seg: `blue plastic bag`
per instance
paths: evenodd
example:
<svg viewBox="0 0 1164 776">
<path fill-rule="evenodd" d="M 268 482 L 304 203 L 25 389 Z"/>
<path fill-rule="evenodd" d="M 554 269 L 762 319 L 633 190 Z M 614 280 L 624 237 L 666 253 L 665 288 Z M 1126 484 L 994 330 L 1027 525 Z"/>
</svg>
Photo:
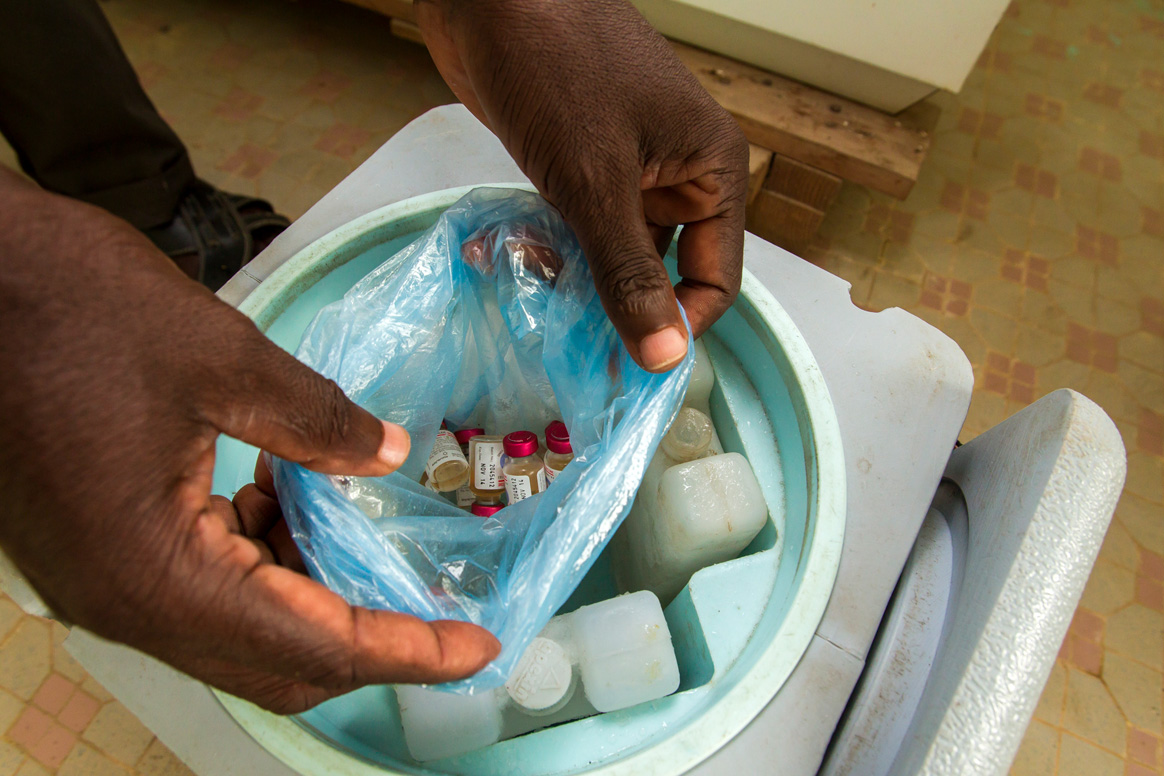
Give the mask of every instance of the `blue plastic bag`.
<svg viewBox="0 0 1164 776">
<path fill-rule="evenodd" d="M 288 524 L 311 574 L 353 604 L 408 613 L 426 620 L 455 619 L 472 622 L 491 630 L 504 645 L 498 658 L 475 677 L 441 687 L 460 693 L 502 685 L 526 647 L 574 590 L 628 511 L 650 458 L 679 407 L 692 371 L 691 349 L 682 365 L 666 375 L 649 374 L 633 362 L 604 311 L 577 239 L 558 213 L 535 193 L 480 187 L 449 208 L 425 235 L 364 277 L 341 300 L 322 309 L 303 335 L 296 357 L 339 384 L 349 397 L 378 417 L 403 425 L 413 438 L 409 459 L 397 472 L 382 478 L 332 477 L 274 458 L 275 486 Z M 491 435 L 526 429 L 540 435 L 549 422 L 561 418 L 568 428 L 576 457 L 543 493 L 510 505 L 488 520 L 470 515 L 418 483 L 443 418 L 451 429 L 482 427 Z"/>
</svg>

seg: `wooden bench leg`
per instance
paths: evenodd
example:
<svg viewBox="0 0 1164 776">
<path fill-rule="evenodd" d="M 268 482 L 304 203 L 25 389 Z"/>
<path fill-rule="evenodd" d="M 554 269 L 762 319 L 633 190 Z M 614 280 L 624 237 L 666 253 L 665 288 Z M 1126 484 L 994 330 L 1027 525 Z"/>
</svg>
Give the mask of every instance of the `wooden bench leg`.
<svg viewBox="0 0 1164 776">
<path fill-rule="evenodd" d="M 815 234 L 827 210 L 840 190 L 842 179 L 827 172 L 776 153 L 764 183 L 749 206 L 747 222 L 748 229 L 763 238 L 794 252 L 803 250 Z"/>
<path fill-rule="evenodd" d="M 771 151 L 754 144 L 749 144 L 749 177 L 747 201 L 749 207 L 754 202 L 768 177 L 775 154 Z"/>
</svg>

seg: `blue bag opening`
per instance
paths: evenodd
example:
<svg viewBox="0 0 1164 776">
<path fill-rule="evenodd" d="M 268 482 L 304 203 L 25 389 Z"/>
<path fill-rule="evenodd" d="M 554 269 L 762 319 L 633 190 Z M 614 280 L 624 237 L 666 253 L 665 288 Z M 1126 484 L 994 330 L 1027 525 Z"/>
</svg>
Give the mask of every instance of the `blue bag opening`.
<svg viewBox="0 0 1164 776">
<path fill-rule="evenodd" d="M 412 438 L 412 453 L 398 472 L 383 478 L 332 477 L 276 458 L 272 467 L 284 515 L 312 575 L 356 605 L 402 612 L 427 620 L 456 619 L 477 623 L 497 635 L 504 649 L 482 673 L 444 688 L 466 693 L 501 685 L 531 640 L 570 596 L 627 513 L 648 462 L 682 400 L 692 367 L 691 349 L 682 365 L 665 375 L 650 374 L 633 362 L 605 313 L 578 242 L 559 214 L 535 193 L 481 187 L 461 198 L 419 239 L 387 259 L 316 316 L 303 335 L 296 357 L 334 381 L 355 401 L 380 418 L 405 426 Z M 559 417 L 569 427 L 575 458 L 545 492 L 508 506 L 494 518 L 473 517 L 417 483 L 443 418 L 454 428 L 481 427 L 493 435 L 521 429 L 537 432 Z"/>
</svg>

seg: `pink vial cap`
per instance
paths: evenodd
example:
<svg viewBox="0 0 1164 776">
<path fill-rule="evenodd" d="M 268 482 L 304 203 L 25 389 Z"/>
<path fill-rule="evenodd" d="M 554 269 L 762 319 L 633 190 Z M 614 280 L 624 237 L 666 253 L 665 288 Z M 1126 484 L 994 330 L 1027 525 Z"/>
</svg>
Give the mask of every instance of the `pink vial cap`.
<svg viewBox="0 0 1164 776">
<path fill-rule="evenodd" d="M 503 440 L 504 451 L 506 455 L 515 458 L 528 456 L 537 452 L 538 446 L 538 439 L 532 432 L 523 430 L 513 432 L 505 436 Z"/>
<path fill-rule="evenodd" d="M 484 429 L 478 428 L 474 428 L 470 429 L 464 429 L 454 432 L 455 439 L 459 444 L 464 445 L 468 443 L 472 437 L 482 435 L 485 433 Z"/>
<path fill-rule="evenodd" d="M 545 432 L 547 450 L 561 454 L 572 454 L 572 449 L 568 431 L 565 425 L 562 421 L 554 421 L 546 427 Z"/>
<path fill-rule="evenodd" d="M 474 503 L 470 508 L 470 513 L 476 516 L 483 517 L 488 517 L 492 516 L 503 508 L 503 505 L 488 505 Z"/>
</svg>

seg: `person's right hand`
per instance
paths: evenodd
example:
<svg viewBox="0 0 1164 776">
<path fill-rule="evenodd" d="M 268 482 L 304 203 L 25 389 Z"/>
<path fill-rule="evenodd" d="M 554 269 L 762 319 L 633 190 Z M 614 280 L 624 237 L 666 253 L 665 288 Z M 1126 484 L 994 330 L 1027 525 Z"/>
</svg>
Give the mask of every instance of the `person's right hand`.
<svg viewBox="0 0 1164 776">
<path fill-rule="evenodd" d="M 415 5 L 424 40 L 443 77 L 461 101 L 495 133 L 541 194 L 558 208 L 579 237 L 605 309 L 632 357 L 647 370 L 661 372 L 675 367 L 687 352 L 687 335 L 679 310 L 680 303 L 697 338 L 733 303 L 741 283 L 749 147 L 737 123 L 700 85 L 664 40 L 626 0 L 419 0 Z M 673 289 L 660 256 L 670 246 L 676 227 L 683 225 L 677 245 L 679 281 Z"/>
<path fill-rule="evenodd" d="M 354 607 L 309 578 L 274 561 L 294 564 L 297 559 L 264 468 L 257 471 L 257 485 L 241 489 L 232 503 L 210 495 L 216 437 L 223 432 L 321 472 L 374 476 L 389 473 L 405 460 L 410 444 L 404 429 L 378 420 L 348 400 L 340 389 L 267 340 L 250 321 L 185 276 L 133 227 L 93 207 L 44 192 L 0 167 L 0 488 L 4 498 L 0 544 L 53 610 L 73 623 L 156 656 L 189 674 L 279 713 L 295 712 L 369 683 L 449 681 L 471 675 L 496 656 L 500 645 L 486 630 L 460 622 L 426 622 L 396 613 Z"/>
</svg>

